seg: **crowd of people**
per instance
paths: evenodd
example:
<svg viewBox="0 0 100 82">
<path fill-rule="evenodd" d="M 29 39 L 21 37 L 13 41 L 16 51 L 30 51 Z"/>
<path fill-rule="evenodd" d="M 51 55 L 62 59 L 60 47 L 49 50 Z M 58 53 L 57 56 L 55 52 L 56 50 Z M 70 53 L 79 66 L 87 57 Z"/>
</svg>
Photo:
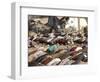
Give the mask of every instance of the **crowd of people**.
<svg viewBox="0 0 100 82">
<path fill-rule="evenodd" d="M 69 22 L 70 20 L 75 18 L 79 20 L 82 18 L 80 17 L 68 17 L 62 16 L 64 17 L 50 16 L 39 16 L 29 15 L 28 18 L 28 66 L 45 66 L 62 65 L 70 65 L 83 64 L 87 64 L 88 62 L 88 23 L 87 18 L 83 17 L 82 19 L 84 19 L 86 23 L 87 24 L 83 26 L 78 24 L 79 27 L 78 26 L 78 30 L 76 29 L 74 25 L 74 21 L 76 22 L 75 20 Z M 79 23 L 79 21 L 77 21 L 77 23 Z M 68 26 L 67 28 L 65 27 Z"/>
</svg>

